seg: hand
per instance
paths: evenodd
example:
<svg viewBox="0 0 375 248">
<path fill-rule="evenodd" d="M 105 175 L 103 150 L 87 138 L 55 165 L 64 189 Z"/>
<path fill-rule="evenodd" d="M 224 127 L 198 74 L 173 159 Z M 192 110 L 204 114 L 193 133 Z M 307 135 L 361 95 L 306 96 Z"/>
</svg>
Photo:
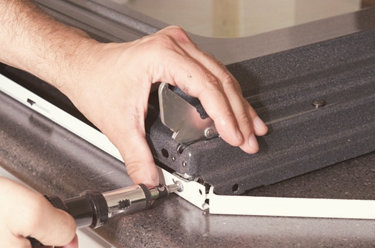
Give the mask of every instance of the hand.
<svg viewBox="0 0 375 248">
<path fill-rule="evenodd" d="M 134 183 L 143 183 L 150 185 L 158 185 L 158 176 L 151 152 L 146 142 L 144 124 L 147 108 L 147 104 L 151 86 L 157 82 L 166 82 L 172 85 L 176 85 L 189 95 L 199 98 L 208 115 L 212 118 L 221 137 L 232 146 L 238 146 L 247 153 L 254 153 L 258 151 L 258 144 L 254 135 L 264 135 L 267 131 L 267 127 L 248 103 L 243 97 L 239 84 L 226 68 L 212 57 L 199 50 L 181 28 L 172 26 L 135 41 L 126 43 L 92 44 L 79 55 L 85 61 L 80 63 L 79 68 L 80 74 L 75 74 L 74 83 L 70 84 L 65 83 L 61 89 L 73 102 L 83 114 L 108 136 L 120 151 L 124 160 L 128 172 Z"/>
<path fill-rule="evenodd" d="M 31 247 L 30 242 L 26 237 L 32 237 L 38 240 L 45 245 L 63 246 L 71 248 L 78 247 L 77 239 L 75 236 L 75 224 L 73 218 L 67 213 L 61 210 L 55 208 L 40 194 L 0 176 L 0 247 Z"/>
</svg>

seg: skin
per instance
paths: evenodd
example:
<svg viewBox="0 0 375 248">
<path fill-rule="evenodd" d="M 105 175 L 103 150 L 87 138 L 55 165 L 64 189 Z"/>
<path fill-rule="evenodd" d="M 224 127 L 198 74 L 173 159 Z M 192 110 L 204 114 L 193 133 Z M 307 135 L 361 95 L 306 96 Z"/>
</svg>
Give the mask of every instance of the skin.
<svg viewBox="0 0 375 248">
<path fill-rule="evenodd" d="M 27 1 L 9 0 L 0 2 L 0 62 L 28 71 L 51 84 L 67 95 L 79 110 L 109 138 L 119 150 L 125 162 L 127 171 L 134 183 L 144 183 L 149 186 L 158 185 L 159 179 L 155 164 L 146 140 L 144 124 L 149 94 L 153 85 L 162 81 L 179 87 L 187 94 L 199 98 L 207 113 L 213 120 L 221 138 L 231 145 L 238 147 L 248 154 L 256 153 L 259 149 L 256 137 L 267 133 L 267 127 L 244 98 L 237 80 L 229 73 L 225 66 L 209 55 L 199 50 L 180 27 L 172 26 L 153 34 L 131 42 L 102 44 L 92 39 L 85 33 L 77 29 L 63 25 L 42 12 L 34 5 Z M 77 247 L 74 237 L 75 226 L 71 217 L 52 207 L 41 195 L 5 179 L 0 179 L 0 216 L 6 217 L 7 210 L 19 207 L 18 202 L 22 201 L 31 207 L 26 212 L 27 216 L 16 223 L 0 221 L 0 247 L 5 240 L 9 247 L 30 247 L 29 242 L 22 237 L 32 236 L 49 245 L 62 245 L 70 243 L 70 247 Z M 40 226 L 40 218 L 49 221 Z M 53 228 L 61 232 L 50 233 Z"/>
<path fill-rule="evenodd" d="M 63 246 L 70 242 L 70 245 L 65 247 L 77 247 L 77 239 L 75 238 L 75 224 L 73 218 L 66 212 L 55 208 L 39 193 L 31 190 L 6 178 L 0 177 L 0 195 L 1 199 L 0 210 L 0 247 L 30 247 L 30 242 L 23 237 L 34 237 L 44 244 L 50 245 Z"/>
</svg>

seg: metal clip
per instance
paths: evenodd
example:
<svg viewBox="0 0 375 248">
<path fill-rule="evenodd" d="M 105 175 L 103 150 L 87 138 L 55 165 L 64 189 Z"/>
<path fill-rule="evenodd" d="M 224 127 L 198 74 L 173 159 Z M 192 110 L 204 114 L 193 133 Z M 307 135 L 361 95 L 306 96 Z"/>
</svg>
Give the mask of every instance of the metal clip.
<svg viewBox="0 0 375 248">
<path fill-rule="evenodd" d="M 195 107 L 188 102 L 179 95 L 172 91 L 167 83 L 161 83 L 158 91 L 161 122 L 173 132 L 172 138 L 181 144 L 189 144 L 202 139 L 210 139 L 217 136 L 217 132 L 212 119 L 208 117 L 203 119 Z"/>
</svg>

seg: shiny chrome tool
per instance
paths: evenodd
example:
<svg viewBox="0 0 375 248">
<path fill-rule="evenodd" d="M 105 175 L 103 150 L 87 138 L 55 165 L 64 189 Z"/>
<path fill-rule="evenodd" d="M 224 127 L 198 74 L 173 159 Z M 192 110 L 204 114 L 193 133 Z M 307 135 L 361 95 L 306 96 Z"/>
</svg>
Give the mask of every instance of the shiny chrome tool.
<svg viewBox="0 0 375 248">
<path fill-rule="evenodd" d="M 102 226 L 111 218 L 120 214 L 131 214 L 151 207 L 156 200 L 167 197 L 169 194 L 183 191 L 183 186 L 178 180 L 174 184 L 168 185 L 160 185 L 156 187 L 149 188 L 143 184 L 135 185 L 102 193 L 95 191 L 86 191 L 76 197 L 64 200 L 56 196 L 46 196 L 52 205 L 69 213 L 75 220 L 77 227 L 84 227 L 88 226 L 95 228 Z M 40 242 L 32 238 L 29 238 L 33 247 L 43 247 Z"/>
<path fill-rule="evenodd" d="M 160 112 L 160 116 L 162 123 L 172 131 L 173 131 L 172 138 L 180 144 L 189 144 L 199 140 L 213 138 L 217 136 L 217 132 L 215 128 L 213 120 L 210 118 L 204 110 L 198 99 L 188 96 L 176 87 L 172 87 L 166 83 L 161 83 L 158 92 Z"/>
<path fill-rule="evenodd" d="M 170 184 L 172 185 L 163 186 L 163 185 L 149 189 L 145 185 L 141 184 L 123 188 L 103 193 L 103 196 L 107 204 L 108 208 L 108 219 L 119 214 L 130 214 L 148 208 L 152 205 L 155 200 L 166 197 L 171 193 L 180 192 L 182 191 L 182 183 Z"/>
</svg>

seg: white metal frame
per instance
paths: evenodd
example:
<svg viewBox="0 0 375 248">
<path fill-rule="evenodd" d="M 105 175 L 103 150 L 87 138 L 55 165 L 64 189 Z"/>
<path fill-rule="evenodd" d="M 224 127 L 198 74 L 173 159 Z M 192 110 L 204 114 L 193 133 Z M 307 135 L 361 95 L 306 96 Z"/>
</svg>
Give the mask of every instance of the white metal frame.
<svg viewBox="0 0 375 248">
<path fill-rule="evenodd" d="M 375 200 L 324 199 L 306 198 L 267 197 L 215 195 L 213 187 L 210 187 L 207 193 L 205 186 L 197 182 L 184 180 L 162 169 L 165 184 L 170 184 L 176 181 L 180 181 L 185 189 L 177 194 L 192 204 L 211 214 L 248 215 L 298 217 L 338 218 L 361 219 L 375 219 Z M 11 80 L 0 74 L 0 90 L 25 105 L 75 134 L 93 145 L 101 149 L 121 161 L 123 161 L 118 150 L 108 139 L 105 135 L 57 107 Z"/>
</svg>

